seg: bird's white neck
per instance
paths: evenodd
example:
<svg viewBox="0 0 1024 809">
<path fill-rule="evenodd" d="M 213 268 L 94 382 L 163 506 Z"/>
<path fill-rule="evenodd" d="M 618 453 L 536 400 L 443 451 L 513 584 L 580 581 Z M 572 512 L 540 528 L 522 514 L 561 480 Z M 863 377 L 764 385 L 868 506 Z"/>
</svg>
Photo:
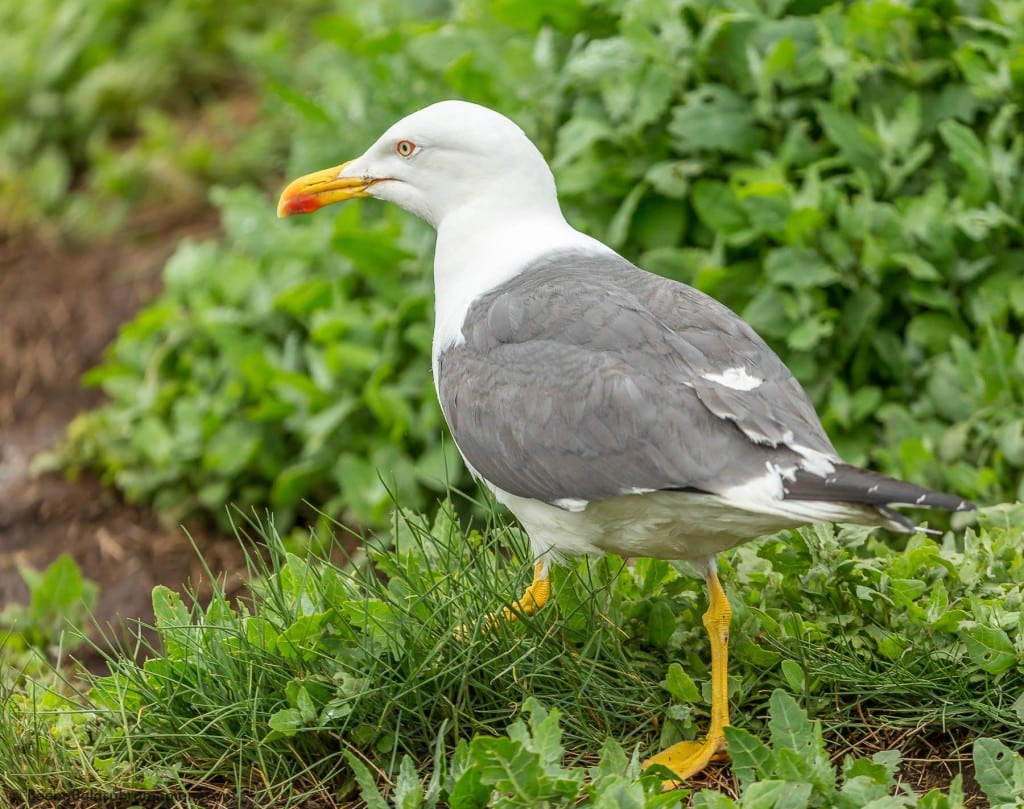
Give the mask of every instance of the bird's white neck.
<svg viewBox="0 0 1024 809">
<path fill-rule="evenodd" d="M 610 248 L 571 227 L 555 203 L 554 208 L 539 205 L 532 210 L 518 211 L 501 210 L 489 214 L 484 206 L 468 206 L 451 214 L 439 223 L 434 265 L 435 323 L 432 354 L 436 379 L 437 361 L 441 352 L 463 341 L 462 328 L 468 309 L 477 298 L 514 277 L 526 266 L 547 253 L 558 250 L 582 250 L 592 252 L 610 252 Z"/>
</svg>

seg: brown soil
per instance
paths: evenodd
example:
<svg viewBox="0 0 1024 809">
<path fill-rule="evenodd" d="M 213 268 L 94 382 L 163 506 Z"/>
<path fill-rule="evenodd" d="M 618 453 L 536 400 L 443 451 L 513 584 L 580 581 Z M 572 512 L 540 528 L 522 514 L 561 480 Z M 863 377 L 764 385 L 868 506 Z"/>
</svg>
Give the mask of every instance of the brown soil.
<svg viewBox="0 0 1024 809">
<path fill-rule="evenodd" d="M 72 483 L 56 473 L 34 479 L 28 470 L 32 458 L 59 439 L 68 421 L 81 410 L 98 405 L 103 394 L 81 387 L 80 376 L 97 363 L 120 326 L 160 289 L 160 270 L 177 243 L 186 236 L 204 237 L 216 232 L 216 219 L 211 210 L 201 207 L 141 215 L 108 242 L 84 248 L 48 245 L 25 235 L 0 241 L 0 607 L 11 601 L 25 602 L 28 594 L 19 571 L 23 566 L 42 570 L 62 553 L 70 553 L 86 576 L 101 586 L 95 615 L 101 626 L 138 618 L 151 623 L 150 590 L 159 583 L 179 590 L 187 582 L 202 587 L 203 569 L 182 527 L 163 527 L 151 512 L 128 505 L 90 476 Z M 234 539 L 222 537 L 199 523 L 185 526 L 215 574 L 223 575 L 230 589 L 238 588 L 243 567 L 241 550 Z M 92 668 L 100 663 L 96 654 L 87 652 L 82 657 Z"/>
</svg>

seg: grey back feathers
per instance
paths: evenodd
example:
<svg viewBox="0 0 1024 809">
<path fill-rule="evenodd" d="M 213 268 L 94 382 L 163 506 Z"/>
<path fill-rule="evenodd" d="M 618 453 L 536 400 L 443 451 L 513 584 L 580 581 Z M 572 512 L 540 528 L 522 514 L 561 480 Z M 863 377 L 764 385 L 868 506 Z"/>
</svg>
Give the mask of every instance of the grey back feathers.
<svg viewBox="0 0 1024 809">
<path fill-rule="evenodd" d="M 804 471 L 809 453 L 836 467 L 840 461 L 803 390 L 779 358 L 746 323 L 723 305 L 691 287 L 645 272 L 612 253 L 554 253 L 476 300 L 469 309 L 462 330 L 464 341 L 446 349 L 439 358 L 437 384 L 442 407 L 459 449 L 478 475 L 497 487 L 516 496 L 548 502 L 601 500 L 634 492 L 680 489 L 718 494 L 781 469 L 789 472 L 787 497 L 884 504 L 927 492 L 917 487 L 872 475 L 861 480 L 842 471 L 830 484 L 823 475 Z M 932 500 L 926 504 L 952 509 L 945 501 Z"/>
</svg>

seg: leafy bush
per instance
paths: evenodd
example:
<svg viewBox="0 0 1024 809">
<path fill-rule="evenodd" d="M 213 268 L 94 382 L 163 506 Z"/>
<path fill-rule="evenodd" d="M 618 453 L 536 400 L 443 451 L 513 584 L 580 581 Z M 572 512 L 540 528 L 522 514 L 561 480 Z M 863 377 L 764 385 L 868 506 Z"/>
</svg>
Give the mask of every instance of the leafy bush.
<svg viewBox="0 0 1024 809">
<path fill-rule="evenodd" d="M 269 123 L 287 120 L 293 133 L 292 172 L 322 167 L 359 152 L 392 120 L 438 97 L 457 95 L 489 103 L 518 118 L 551 155 L 569 218 L 648 267 L 708 290 L 743 314 L 781 353 L 814 398 L 828 430 L 847 460 L 985 501 L 1024 497 L 1024 318 L 1022 130 L 1024 3 L 918 5 L 872 0 L 841 5 L 630 1 L 606 8 L 567 2 L 544 12 L 524 0 L 509 0 L 489 10 L 467 1 L 450 18 L 416 17 L 397 2 L 361 9 L 342 3 L 310 27 L 320 42 L 294 51 L 275 38 L 253 38 L 240 50 L 262 90 Z M 350 208 L 300 224 L 271 222 L 272 199 L 220 192 L 227 233 L 222 245 L 184 246 L 168 267 L 168 292 L 114 345 L 106 367 L 93 376 L 113 402 L 74 426 L 69 453 L 74 463 L 97 466 L 132 498 L 219 514 L 225 502 L 268 502 L 290 513 L 298 496 L 362 520 L 379 520 L 388 502 L 373 469 L 418 504 L 446 455 L 426 365 L 429 240 L 423 225 L 371 202 L 361 217 Z"/>
<path fill-rule="evenodd" d="M 397 360 L 430 354 L 429 281 L 396 241 L 398 225 L 385 219 L 363 224 L 356 207 L 334 221 L 325 216 L 299 229 L 281 229 L 264 195 L 242 189 L 213 194 L 223 213 L 223 242 L 183 242 L 165 269 L 166 290 L 159 301 L 123 330 L 104 366 L 90 374 L 118 403 L 78 419 L 68 432 L 79 453 L 99 458 L 115 484 L 131 496 L 151 499 L 162 512 L 176 517 L 199 509 L 226 519 L 223 503 L 273 508 L 281 524 L 289 524 L 303 499 L 365 525 L 382 523 L 391 490 L 412 507 L 423 506 L 426 491 L 436 498 L 459 467 L 453 443 L 441 444 L 442 418 L 433 397 L 424 396 L 425 364 Z"/>
<path fill-rule="evenodd" d="M 0 643 L 7 654 L 26 651 L 32 648 L 51 654 L 71 651 L 83 641 L 83 637 L 69 634 L 67 630 L 84 623 L 95 604 L 98 594 L 98 584 L 82 576 L 80 568 L 68 554 L 62 554 L 42 572 L 23 566 L 20 573 L 29 590 L 29 604 L 7 602 L 0 612 Z"/>
<path fill-rule="evenodd" d="M 781 805 L 795 809 L 822 805 L 834 809 L 958 809 L 965 807 L 961 776 L 957 775 L 946 794 L 935 788 L 920 797 L 905 787 L 897 789 L 896 771 L 900 758 L 898 751 L 881 752 L 869 759 L 844 756 L 839 777 L 822 739 L 820 722 L 811 722 L 791 696 L 777 689 L 770 699 L 771 748 L 743 729 L 726 728 L 733 767 L 740 781 L 740 795 L 736 801 L 715 790 L 662 792 L 660 780 L 651 774 L 641 777 L 638 758 L 630 759 L 615 741 L 607 740 L 596 767 L 565 766 L 557 710 L 547 711 L 532 697 L 523 705 L 529 724 L 517 719 L 508 729 L 506 737 L 478 737 L 460 744 L 448 765 L 442 760 L 426 785 L 418 777 L 410 759 L 406 758 L 390 792 L 395 807 L 454 805 L 467 808 L 519 806 L 632 807 L 636 809 L 681 808 L 686 797 L 692 809 L 773 809 Z M 991 805 L 1011 809 L 1024 787 L 1024 758 L 996 740 L 980 739 L 974 744 L 974 762 L 979 782 Z M 384 809 L 388 806 L 363 762 L 350 756 L 364 802 L 373 809 Z"/>
<path fill-rule="evenodd" d="M 300 37 L 309 15 L 326 4 L 320 0 L 290 2 L 287 16 L 268 15 L 261 7 L 237 0 L 217 4 L 188 0 L 159 4 L 127 3 L 122 0 L 40 0 L 29 3 L 5 3 L 0 10 L 0 226 L 5 230 L 52 225 L 81 236 L 110 229 L 129 206 L 145 198 L 168 203 L 183 195 L 197 197 L 205 183 L 255 177 L 282 145 L 281 132 L 266 124 L 249 128 L 229 96 L 247 93 L 243 63 L 237 54 L 251 38 L 279 36 Z"/>
</svg>

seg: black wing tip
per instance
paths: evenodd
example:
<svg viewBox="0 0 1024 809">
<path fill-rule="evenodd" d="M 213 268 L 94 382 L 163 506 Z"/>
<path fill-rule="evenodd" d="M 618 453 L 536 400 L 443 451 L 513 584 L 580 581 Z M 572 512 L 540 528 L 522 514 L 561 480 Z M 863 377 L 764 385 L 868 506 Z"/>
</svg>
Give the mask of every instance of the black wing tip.
<svg viewBox="0 0 1024 809">
<path fill-rule="evenodd" d="M 922 508 L 932 508 L 955 512 L 975 511 L 978 507 L 972 502 L 960 497 L 929 489 L 867 470 L 845 464 L 837 464 L 833 472 L 823 477 L 803 470 L 797 472 L 794 480 L 786 482 L 786 499 L 825 500 L 872 505 L 886 511 L 888 506 L 899 505 Z"/>
<path fill-rule="evenodd" d="M 978 507 L 972 502 L 957 496 L 935 491 L 922 489 L 922 494 L 912 498 L 893 499 L 889 503 L 917 507 L 933 508 L 955 512 L 974 511 Z"/>
</svg>

